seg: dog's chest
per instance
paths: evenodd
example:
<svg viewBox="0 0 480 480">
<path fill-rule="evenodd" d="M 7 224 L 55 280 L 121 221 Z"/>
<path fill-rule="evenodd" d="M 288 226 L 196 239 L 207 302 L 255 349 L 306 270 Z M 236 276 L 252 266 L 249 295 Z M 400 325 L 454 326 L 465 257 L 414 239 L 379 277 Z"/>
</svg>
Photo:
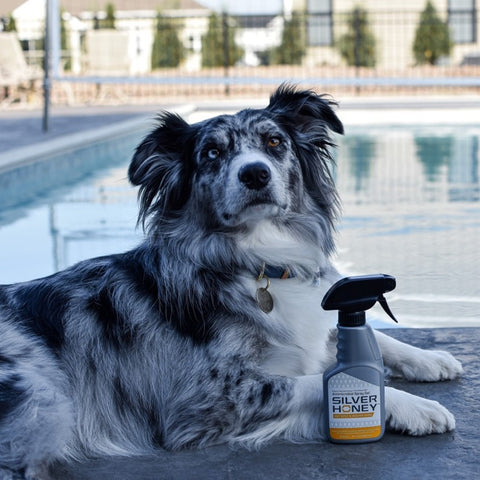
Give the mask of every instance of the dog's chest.
<svg viewBox="0 0 480 480">
<path fill-rule="evenodd" d="M 273 310 L 267 314 L 262 314 L 262 319 L 267 331 L 272 331 L 281 335 L 272 334 L 269 340 L 269 346 L 263 356 L 262 366 L 268 373 L 291 376 L 320 373 L 325 367 L 328 357 L 326 346 L 329 331 L 333 326 L 335 317 L 329 312 L 325 312 L 321 306 L 322 299 L 331 283 L 316 285 L 293 278 L 284 280 L 271 278 L 268 290 L 273 300 Z M 265 282 L 258 282 L 252 279 L 246 279 L 246 285 L 251 294 L 255 296 L 257 288 L 264 287 Z"/>
</svg>

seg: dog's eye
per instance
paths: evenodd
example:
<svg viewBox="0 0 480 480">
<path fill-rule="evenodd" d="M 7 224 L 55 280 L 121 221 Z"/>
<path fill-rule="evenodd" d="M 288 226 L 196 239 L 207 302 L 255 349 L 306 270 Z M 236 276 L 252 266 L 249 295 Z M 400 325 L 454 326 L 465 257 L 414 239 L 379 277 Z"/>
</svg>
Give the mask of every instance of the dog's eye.
<svg viewBox="0 0 480 480">
<path fill-rule="evenodd" d="M 270 137 L 268 141 L 268 146 L 271 147 L 276 147 L 280 145 L 281 141 L 281 139 L 277 137 Z"/>
<path fill-rule="evenodd" d="M 215 160 L 220 155 L 220 151 L 219 150 L 215 148 L 212 148 L 207 151 L 207 155 L 208 159 L 213 160 Z"/>
</svg>

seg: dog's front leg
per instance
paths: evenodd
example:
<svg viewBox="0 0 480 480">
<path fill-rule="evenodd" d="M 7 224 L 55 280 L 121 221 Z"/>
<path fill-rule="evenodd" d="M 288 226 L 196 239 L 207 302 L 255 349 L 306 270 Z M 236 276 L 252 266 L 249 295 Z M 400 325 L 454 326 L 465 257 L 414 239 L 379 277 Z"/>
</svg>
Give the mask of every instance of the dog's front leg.
<svg viewBox="0 0 480 480">
<path fill-rule="evenodd" d="M 322 374 L 294 377 L 268 374 L 237 361 L 231 363 L 225 360 L 208 370 L 203 370 L 199 373 L 197 381 L 176 382 L 176 394 L 164 414 L 165 422 L 162 427 L 163 446 L 170 450 L 176 450 L 189 445 L 206 446 L 220 442 L 237 443 L 250 447 L 257 447 L 274 438 L 283 438 L 294 441 L 318 440 L 322 438 L 321 426 L 322 420 L 323 386 Z M 193 384 L 201 388 L 192 388 Z"/>
<path fill-rule="evenodd" d="M 430 382 L 454 379 L 460 375 L 463 371 L 462 365 L 449 353 L 444 351 L 430 350 L 425 350 L 406 344 L 378 331 L 375 331 L 375 336 L 383 356 L 385 366 L 391 369 L 392 376 L 402 377 L 412 381 L 423 381 Z"/>
<path fill-rule="evenodd" d="M 323 438 L 322 432 L 323 388 L 323 382 L 322 375 L 307 375 L 294 378 L 281 377 L 271 378 L 273 388 L 272 393 L 276 390 L 275 385 L 278 381 L 281 385 L 286 380 L 290 390 L 289 397 L 272 395 L 267 401 L 262 401 L 260 407 L 257 403 L 256 409 L 245 412 L 244 424 L 249 432 L 243 432 L 233 440 L 246 444 L 258 445 L 273 438 L 278 437 L 297 442 L 319 440 Z"/>
</svg>

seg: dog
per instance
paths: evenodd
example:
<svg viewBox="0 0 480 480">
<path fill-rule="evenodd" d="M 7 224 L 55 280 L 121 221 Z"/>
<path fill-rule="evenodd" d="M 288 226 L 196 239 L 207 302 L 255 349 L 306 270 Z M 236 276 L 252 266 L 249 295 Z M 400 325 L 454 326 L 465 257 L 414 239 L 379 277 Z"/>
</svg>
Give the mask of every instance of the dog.
<svg viewBox="0 0 480 480">
<path fill-rule="evenodd" d="M 264 109 L 248 109 L 190 124 L 175 114 L 162 112 L 155 128 L 135 150 L 128 172 L 131 183 L 139 188 L 139 223 L 146 230 L 145 241 L 129 252 L 87 260 L 45 278 L 0 287 L 0 478 L 46 478 L 49 464 L 92 456 L 148 454 L 159 448 L 174 450 L 225 443 L 257 447 L 277 438 L 298 442 L 322 441 L 322 374 L 335 358 L 335 315 L 321 310 L 321 301 L 328 288 L 341 277 L 333 265 L 335 223 L 339 213 L 339 201 L 331 174 L 333 133 L 344 133 L 331 98 L 284 84 L 275 91 Z M 462 365 L 447 352 L 419 350 L 378 332 L 376 336 L 387 367 L 395 374 L 414 381 L 451 380 L 462 373 Z M 414 436 L 454 430 L 454 416 L 440 404 L 386 386 L 386 416 L 388 428 Z"/>
</svg>

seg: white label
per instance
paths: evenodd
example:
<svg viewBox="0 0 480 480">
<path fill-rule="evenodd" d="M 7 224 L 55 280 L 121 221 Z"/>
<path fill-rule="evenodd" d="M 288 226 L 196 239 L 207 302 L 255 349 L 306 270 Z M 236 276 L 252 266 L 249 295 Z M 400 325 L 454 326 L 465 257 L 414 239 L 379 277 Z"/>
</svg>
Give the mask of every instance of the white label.
<svg viewBox="0 0 480 480">
<path fill-rule="evenodd" d="M 328 379 L 328 396 L 329 426 L 330 438 L 338 440 L 351 440 L 372 439 L 378 437 L 381 433 L 381 391 L 380 386 L 369 383 L 342 372 Z"/>
</svg>

